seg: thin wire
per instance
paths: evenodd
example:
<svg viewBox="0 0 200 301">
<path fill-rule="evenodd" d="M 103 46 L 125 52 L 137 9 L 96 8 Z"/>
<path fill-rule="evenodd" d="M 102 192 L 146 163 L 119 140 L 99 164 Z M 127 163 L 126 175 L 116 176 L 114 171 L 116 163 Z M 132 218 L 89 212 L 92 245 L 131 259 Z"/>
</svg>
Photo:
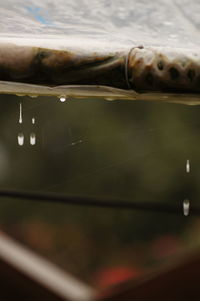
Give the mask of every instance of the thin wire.
<svg viewBox="0 0 200 301">
<path fill-rule="evenodd" d="M 133 49 L 137 48 L 141 49 L 145 48 L 141 45 L 140 45 L 136 47 L 132 47 L 129 51 L 126 57 L 125 62 L 125 79 L 129 90 L 130 89 L 131 91 L 132 87 L 131 84 L 130 86 L 128 71 L 129 73 L 129 67 L 128 69 L 129 65 L 128 67 L 129 63 L 130 55 Z"/>
<path fill-rule="evenodd" d="M 0 190 L 0 198 L 8 198 L 25 200 L 49 202 L 62 203 L 69 205 L 87 206 L 94 207 L 98 207 L 114 209 L 121 209 L 138 210 L 159 212 L 168 213 L 173 213 L 181 215 L 182 211 L 182 203 L 178 204 L 163 203 L 155 202 L 141 202 L 126 200 L 113 199 L 109 198 L 109 199 L 103 198 L 105 199 L 86 197 L 72 196 L 68 196 L 59 194 L 51 193 L 47 193 L 24 191 L 14 191 Z M 200 215 L 200 207 L 194 206 L 193 206 L 190 211 L 192 215 Z"/>
</svg>

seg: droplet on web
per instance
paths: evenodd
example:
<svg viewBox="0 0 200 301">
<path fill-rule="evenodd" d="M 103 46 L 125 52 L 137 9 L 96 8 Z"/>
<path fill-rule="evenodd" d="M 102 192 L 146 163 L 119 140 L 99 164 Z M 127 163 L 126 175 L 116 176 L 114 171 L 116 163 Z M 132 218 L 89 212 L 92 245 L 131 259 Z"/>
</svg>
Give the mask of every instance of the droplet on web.
<svg viewBox="0 0 200 301">
<path fill-rule="evenodd" d="M 19 147 L 20 146 L 23 146 L 24 144 L 24 134 L 23 133 L 19 133 L 17 138 L 18 142 Z"/>
<path fill-rule="evenodd" d="M 186 198 L 183 202 L 183 212 L 184 216 L 188 216 L 189 215 L 190 205 L 190 201 L 187 199 Z"/>
<path fill-rule="evenodd" d="M 186 163 L 186 172 L 189 173 L 190 173 L 190 160 L 187 160 Z"/>
<path fill-rule="evenodd" d="M 22 116 L 22 102 L 20 102 L 19 107 L 19 122 L 21 125 L 23 121 Z"/>
<path fill-rule="evenodd" d="M 36 144 L 36 134 L 35 133 L 31 133 L 30 136 L 30 145 L 32 145 L 32 146 Z"/>
</svg>

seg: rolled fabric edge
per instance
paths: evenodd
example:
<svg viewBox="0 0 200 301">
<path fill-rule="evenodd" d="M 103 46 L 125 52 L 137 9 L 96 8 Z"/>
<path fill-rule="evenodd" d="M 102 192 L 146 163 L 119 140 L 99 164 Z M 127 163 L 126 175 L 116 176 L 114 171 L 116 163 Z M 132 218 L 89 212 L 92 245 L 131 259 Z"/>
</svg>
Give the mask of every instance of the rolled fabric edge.
<svg viewBox="0 0 200 301">
<path fill-rule="evenodd" d="M 161 47 L 135 47 L 131 49 L 128 60 L 128 81 L 131 88 L 137 91 L 153 91 L 176 92 L 200 92 L 200 51 L 196 50 L 188 49 Z"/>
</svg>

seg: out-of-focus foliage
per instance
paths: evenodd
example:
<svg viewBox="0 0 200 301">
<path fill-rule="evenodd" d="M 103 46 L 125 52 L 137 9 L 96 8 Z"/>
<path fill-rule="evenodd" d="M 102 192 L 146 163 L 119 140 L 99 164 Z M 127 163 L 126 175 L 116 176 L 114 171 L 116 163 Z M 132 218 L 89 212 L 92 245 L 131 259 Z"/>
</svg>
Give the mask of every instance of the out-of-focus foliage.
<svg viewBox="0 0 200 301">
<path fill-rule="evenodd" d="M 34 99 L 11 96 L 1 96 L 0 141 L 0 188 L 37 190 L 86 196 L 113 197 L 138 201 L 147 201 L 179 203 L 188 198 L 194 203 L 198 201 L 200 168 L 199 159 L 199 133 L 200 123 L 199 118 L 200 108 L 180 105 L 123 101 L 110 102 L 103 100 L 69 100 L 63 104 L 54 98 L 40 98 Z M 105 286 L 132 277 L 137 277 L 181 254 L 199 246 L 198 235 L 200 224 L 198 218 L 184 218 L 182 211 L 179 216 L 162 213 L 111 209 L 78 207 L 49 203 L 36 203 L 29 201 L 0 200 L 0 220 L 1 228 L 28 246 L 42 254 L 72 273 L 99 287 Z M 17 143 L 18 132 L 24 132 L 25 144 L 21 147 Z M 23 124 L 18 124 L 20 100 L 23 102 Z M 34 147 L 29 145 L 29 135 L 36 132 L 37 142 Z M 187 175 L 185 164 L 189 158 L 191 165 L 191 172 Z M 36 124 L 30 123 L 33 116 Z"/>
</svg>

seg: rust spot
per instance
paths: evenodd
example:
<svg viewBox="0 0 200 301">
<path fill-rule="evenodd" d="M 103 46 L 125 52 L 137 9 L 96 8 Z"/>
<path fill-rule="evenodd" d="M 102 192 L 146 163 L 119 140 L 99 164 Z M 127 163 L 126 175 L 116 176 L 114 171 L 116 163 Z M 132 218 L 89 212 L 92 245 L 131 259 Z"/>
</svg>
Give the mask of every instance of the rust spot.
<svg viewBox="0 0 200 301">
<path fill-rule="evenodd" d="M 72 66 L 72 65 L 74 62 L 75 55 L 72 55 L 74 54 L 67 51 L 63 51 L 51 50 L 49 51 L 41 51 L 39 55 L 40 59 L 42 60 L 42 64 L 46 67 L 55 69 L 59 69 L 63 67 L 64 66 Z"/>
</svg>

